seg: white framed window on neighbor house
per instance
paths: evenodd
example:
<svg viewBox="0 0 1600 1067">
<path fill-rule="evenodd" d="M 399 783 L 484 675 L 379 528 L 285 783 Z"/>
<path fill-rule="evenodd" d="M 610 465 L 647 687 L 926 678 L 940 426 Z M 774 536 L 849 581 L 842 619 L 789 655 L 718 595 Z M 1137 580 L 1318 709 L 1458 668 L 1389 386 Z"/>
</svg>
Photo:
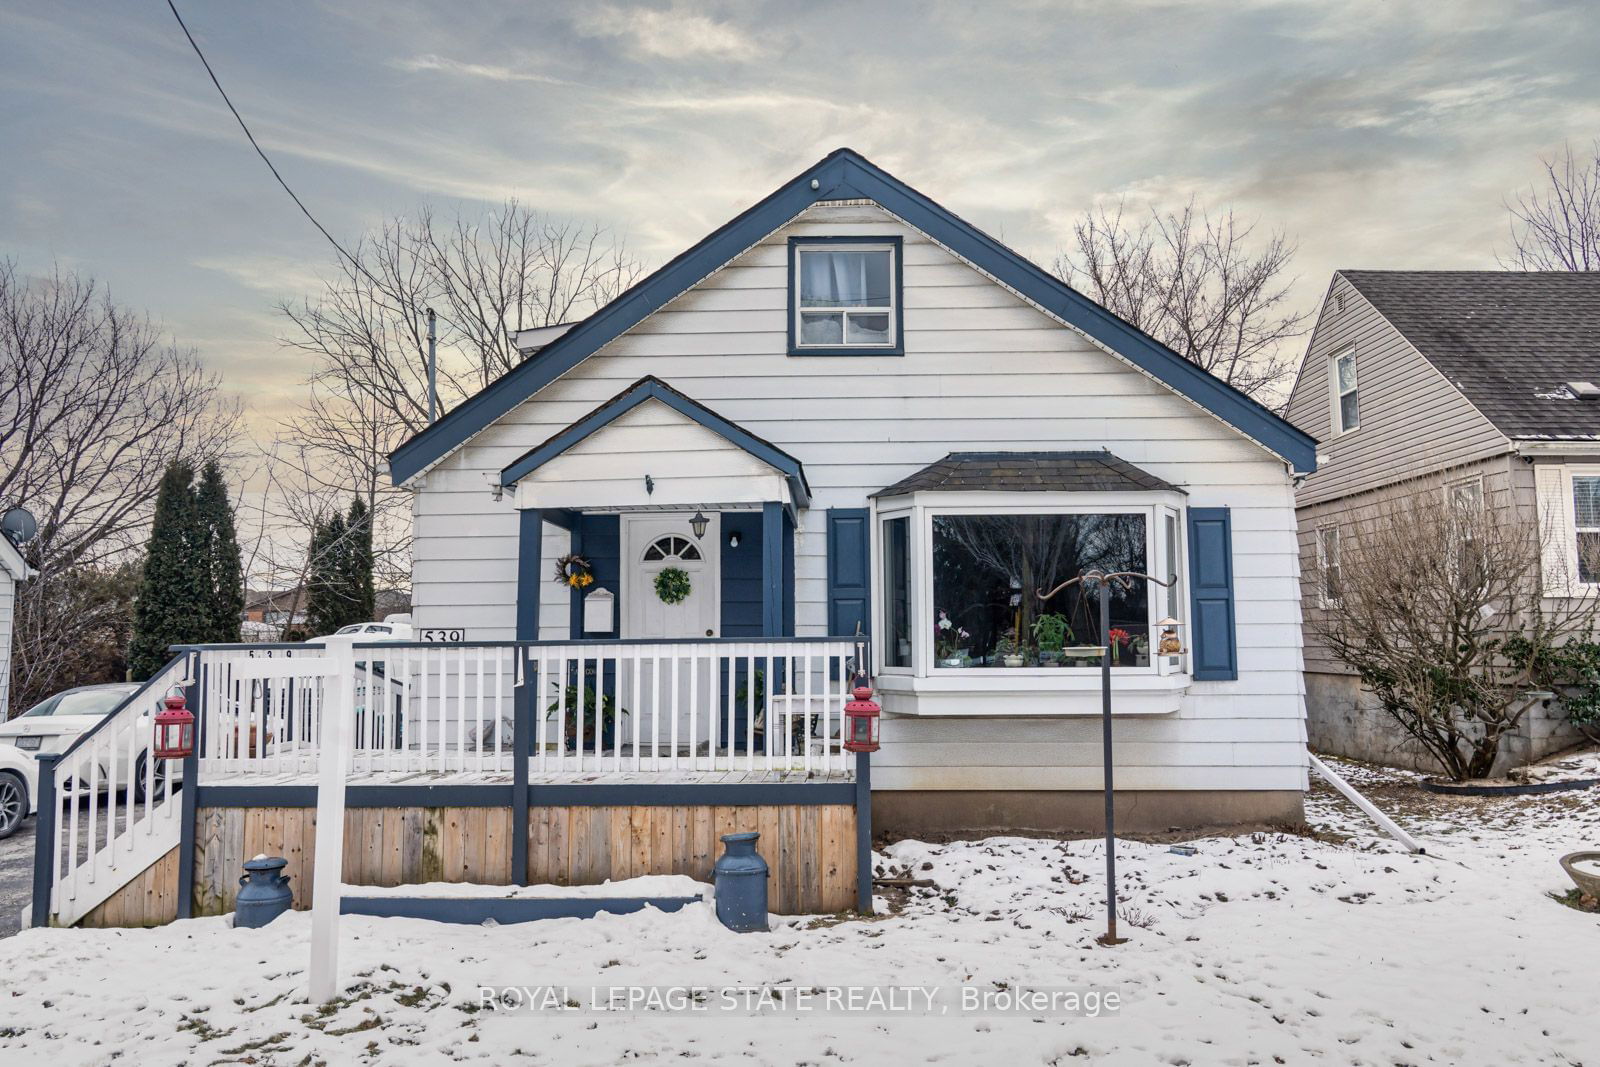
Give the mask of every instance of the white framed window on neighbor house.
<svg viewBox="0 0 1600 1067">
<path fill-rule="evenodd" d="M 1575 564 L 1578 581 L 1586 585 L 1600 584 L 1600 469 L 1574 469 L 1569 477 L 1572 505 Z"/>
<path fill-rule="evenodd" d="M 1342 576 L 1340 530 L 1336 525 L 1327 525 L 1316 528 L 1316 553 L 1319 602 L 1324 609 L 1337 606 L 1341 594 Z"/>
<path fill-rule="evenodd" d="M 901 239 L 795 237 L 790 239 L 790 355 L 891 355 L 903 353 L 901 311 Z"/>
<path fill-rule="evenodd" d="M 1543 585 L 1547 595 L 1558 596 L 1576 595 L 1600 589 L 1600 464 L 1569 465 L 1540 463 L 1534 468 L 1538 511 Z"/>
<path fill-rule="evenodd" d="M 1484 481 L 1481 474 L 1450 482 L 1446 487 L 1446 499 L 1449 507 L 1451 548 L 1459 574 L 1470 574 L 1480 557 L 1476 544 L 1477 533 L 1485 505 Z"/>
<path fill-rule="evenodd" d="M 1329 375 L 1331 390 L 1333 425 L 1337 433 L 1349 432 L 1360 427 L 1360 409 L 1356 354 L 1353 348 L 1334 354 L 1330 362 Z"/>
</svg>

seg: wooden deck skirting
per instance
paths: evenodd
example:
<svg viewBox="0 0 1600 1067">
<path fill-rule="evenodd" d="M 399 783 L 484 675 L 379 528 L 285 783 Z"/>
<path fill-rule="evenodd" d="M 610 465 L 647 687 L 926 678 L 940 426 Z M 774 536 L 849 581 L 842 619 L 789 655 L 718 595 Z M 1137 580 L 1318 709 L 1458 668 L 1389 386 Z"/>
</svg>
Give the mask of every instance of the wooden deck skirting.
<svg viewBox="0 0 1600 1067">
<path fill-rule="evenodd" d="M 79 922 L 78 926 L 96 928 L 119 927 L 144 927 L 162 925 L 176 920 L 178 912 L 180 848 L 174 847 L 144 871 L 86 914 Z"/>
<path fill-rule="evenodd" d="M 585 885 L 649 874 L 683 874 L 710 882 L 722 834 L 755 829 L 762 834 L 759 849 L 771 868 L 769 907 L 778 914 L 832 913 L 855 907 L 857 896 L 856 808 L 851 804 L 723 805 L 591 805 L 530 808 L 526 879 L 533 884 Z M 346 884 L 389 886 L 435 882 L 512 883 L 512 808 L 479 806 L 391 807 L 347 809 L 342 878 Z M 200 804 L 194 848 L 194 916 L 222 914 L 233 909 L 243 861 L 261 853 L 285 857 L 295 909 L 308 908 L 314 877 L 316 809 L 302 806 L 218 807 Z"/>
</svg>

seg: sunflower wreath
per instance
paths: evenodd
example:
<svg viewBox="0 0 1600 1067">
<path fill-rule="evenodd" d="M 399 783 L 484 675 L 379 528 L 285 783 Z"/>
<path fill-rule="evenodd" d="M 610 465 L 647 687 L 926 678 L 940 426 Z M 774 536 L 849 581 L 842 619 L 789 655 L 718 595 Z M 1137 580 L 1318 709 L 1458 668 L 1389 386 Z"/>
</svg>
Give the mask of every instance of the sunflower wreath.
<svg viewBox="0 0 1600 1067">
<path fill-rule="evenodd" d="M 691 592 L 691 577 L 679 567 L 668 567 L 658 572 L 654 580 L 654 588 L 659 599 L 665 604 L 674 605 L 682 602 Z"/>
<path fill-rule="evenodd" d="M 555 561 L 555 581 L 575 589 L 582 589 L 594 583 L 594 578 L 590 562 L 577 554 L 573 553 L 561 557 Z"/>
</svg>

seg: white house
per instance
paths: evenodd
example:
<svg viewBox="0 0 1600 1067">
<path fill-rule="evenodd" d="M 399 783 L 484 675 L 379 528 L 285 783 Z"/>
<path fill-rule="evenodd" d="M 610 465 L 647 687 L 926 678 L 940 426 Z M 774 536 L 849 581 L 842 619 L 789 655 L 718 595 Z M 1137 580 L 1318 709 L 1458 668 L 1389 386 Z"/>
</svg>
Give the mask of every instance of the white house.
<svg viewBox="0 0 1600 1067">
<path fill-rule="evenodd" d="M 10 717 L 9 706 L 13 623 L 17 583 L 27 578 L 31 572 L 18 548 L 4 531 L 0 531 L 0 722 Z"/>
<path fill-rule="evenodd" d="M 872 776 L 874 826 L 892 833 L 1093 827 L 1101 786 L 1097 609 L 1080 585 L 1041 599 L 1057 583 L 1095 567 L 1174 579 L 1171 588 L 1140 581 L 1117 590 L 1112 608 L 1117 772 L 1129 829 L 1300 818 L 1306 765 L 1294 479 L 1314 469 L 1315 441 L 856 153 L 844 148 L 817 162 L 579 324 L 540 335 L 529 359 L 393 453 L 392 478 L 414 491 L 414 618 L 419 634 L 483 641 L 787 638 L 870 634 L 872 675 L 886 714 Z M 572 552 L 587 561 L 595 582 L 579 591 L 555 580 L 556 561 Z M 1166 618 L 1176 619 L 1182 654 L 1158 654 Z M 771 708 L 782 697 L 784 678 L 756 680 Z"/>
</svg>

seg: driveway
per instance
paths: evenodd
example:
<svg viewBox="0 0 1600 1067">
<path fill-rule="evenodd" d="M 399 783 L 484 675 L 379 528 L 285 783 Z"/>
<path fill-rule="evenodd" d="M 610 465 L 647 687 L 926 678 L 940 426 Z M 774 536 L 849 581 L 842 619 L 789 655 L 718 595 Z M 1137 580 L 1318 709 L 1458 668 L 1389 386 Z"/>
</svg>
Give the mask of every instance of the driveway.
<svg viewBox="0 0 1600 1067">
<path fill-rule="evenodd" d="M 22 909 L 30 904 L 34 851 L 33 847 L 35 819 L 30 816 L 12 836 L 0 841 L 0 938 L 9 937 L 19 932 Z"/>
</svg>

